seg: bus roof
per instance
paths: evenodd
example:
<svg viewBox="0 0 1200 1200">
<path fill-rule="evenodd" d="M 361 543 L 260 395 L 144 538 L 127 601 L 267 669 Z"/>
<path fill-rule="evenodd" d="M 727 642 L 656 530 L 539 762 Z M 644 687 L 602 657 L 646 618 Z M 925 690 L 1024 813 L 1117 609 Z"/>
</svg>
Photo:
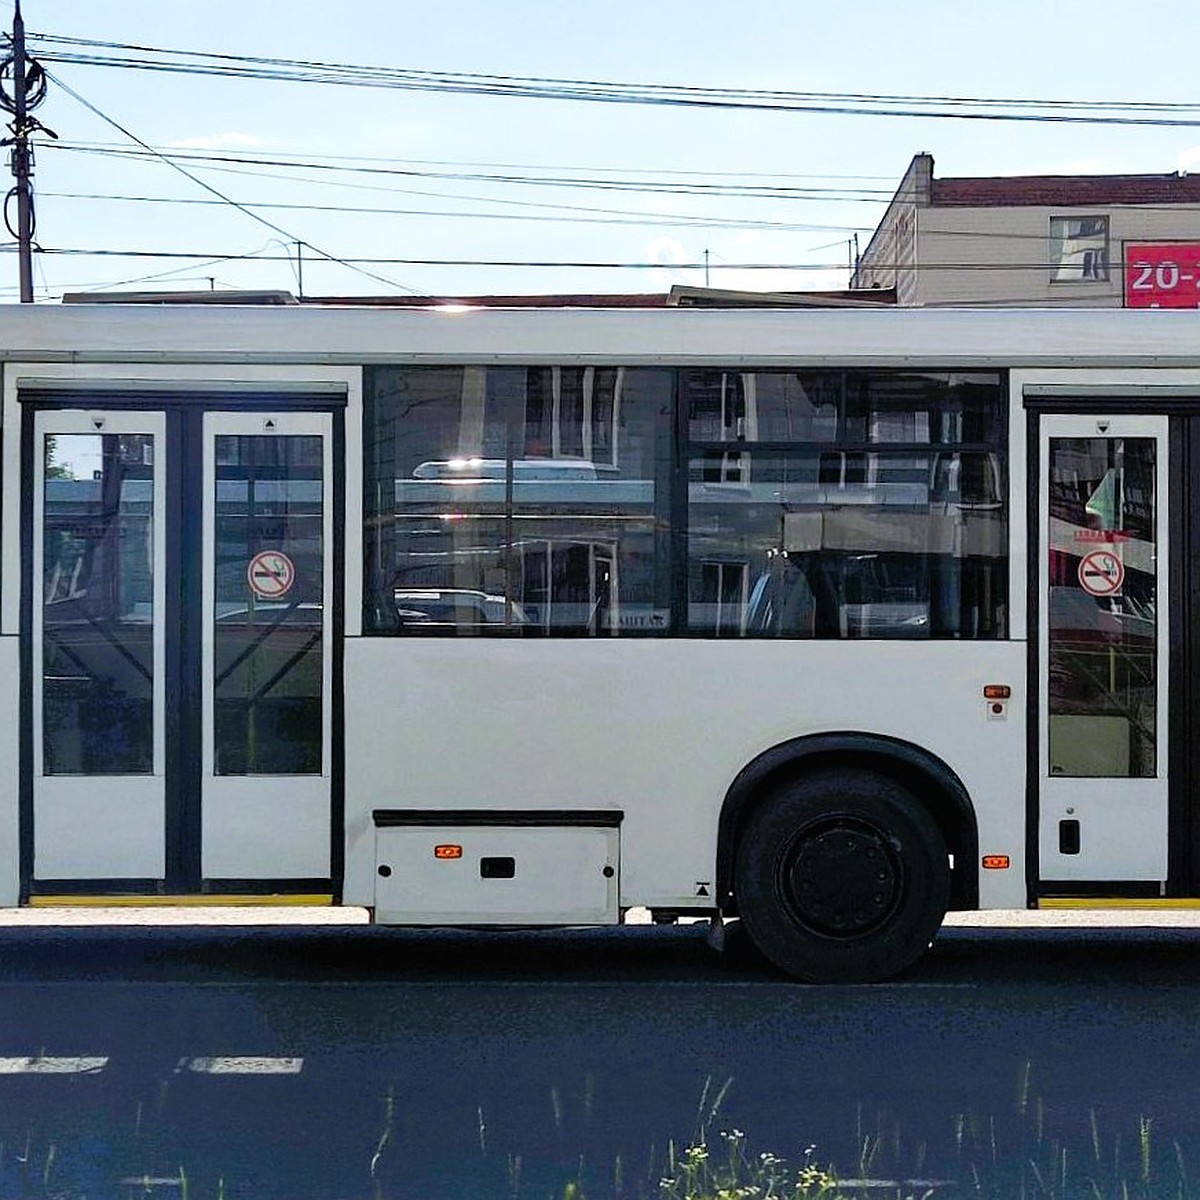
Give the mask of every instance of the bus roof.
<svg viewBox="0 0 1200 1200">
<path fill-rule="evenodd" d="M 376 308 L 285 306 L 0 305 L 0 362 L 258 363 L 348 365 L 375 363 L 440 364 L 751 365 L 755 366 L 886 365 L 975 368 L 1114 365 L 1200 367 L 1200 312 L 1187 310 L 1061 309 L 738 310 L 437 309 L 383 310 Z"/>
</svg>

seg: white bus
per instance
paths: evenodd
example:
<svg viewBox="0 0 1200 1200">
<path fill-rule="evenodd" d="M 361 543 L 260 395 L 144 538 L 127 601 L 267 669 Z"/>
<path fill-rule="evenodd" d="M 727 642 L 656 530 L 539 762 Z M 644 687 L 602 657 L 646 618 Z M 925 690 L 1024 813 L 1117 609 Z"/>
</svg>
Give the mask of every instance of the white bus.
<svg viewBox="0 0 1200 1200">
<path fill-rule="evenodd" d="M 320 902 L 366 906 L 379 922 L 415 926 L 610 925 L 638 906 L 660 918 L 738 917 L 766 956 L 802 980 L 875 980 L 905 969 L 928 947 L 947 909 L 1129 903 L 1180 905 L 1200 896 L 1200 663 L 1200 316 L 1185 312 L 381 310 L 110 306 L 19 307 L 0 311 L 3 382 L 0 655 L 0 904 Z"/>
</svg>

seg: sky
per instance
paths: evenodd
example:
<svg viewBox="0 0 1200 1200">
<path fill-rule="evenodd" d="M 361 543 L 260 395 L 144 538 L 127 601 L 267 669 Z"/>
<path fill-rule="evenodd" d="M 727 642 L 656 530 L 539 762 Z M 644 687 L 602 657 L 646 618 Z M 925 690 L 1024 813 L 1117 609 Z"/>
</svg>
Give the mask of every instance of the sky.
<svg viewBox="0 0 1200 1200">
<path fill-rule="evenodd" d="M 930 152 L 937 176 L 1200 171 L 1200 102 L 1186 48 L 1200 44 L 1200 6 L 1192 0 L 1005 0 L 1004 4 L 951 0 L 737 0 L 289 0 L 22 0 L 30 49 L 50 74 L 47 96 L 34 115 L 59 138 L 35 138 L 36 300 L 56 303 L 66 291 L 269 287 L 314 296 L 662 292 L 674 284 L 789 290 L 846 287 L 856 235 L 862 250 L 914 153 Z M 1169 127 L 620 104 L 185 74 L 55 60 L 64 53 L 127 57 L 132 52 L 49 42 L 52 37 L 223 55 L 547 80 L 885 96 L 1196 104 Z M 0 301 L 17 299 L 18 267 L 11 240 L 0 258 Z M 11 24 L 12 0 L 0 0 L 0 28 Z"/>
</svg>

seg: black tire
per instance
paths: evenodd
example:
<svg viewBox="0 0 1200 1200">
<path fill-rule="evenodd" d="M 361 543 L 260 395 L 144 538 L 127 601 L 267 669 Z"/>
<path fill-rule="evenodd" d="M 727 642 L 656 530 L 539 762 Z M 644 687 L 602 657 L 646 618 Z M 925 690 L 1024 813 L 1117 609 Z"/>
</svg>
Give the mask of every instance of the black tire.
<svg viewBox="0 0 1200 1200">
<path fill-rule="evenodd" d="M 926 951 L 941 923 L 949 900 L 950 874 L 945 841 L 930 815 L 903 786 L 867 771 L 824 769 L 785 784 L 753 810 L 741 834 L 735 859 L 734 894 L 749 937 L 767 958 L 791 975 L 809 982 L 871 982 L 889 978 L 909 967 Z"/>
</svg>

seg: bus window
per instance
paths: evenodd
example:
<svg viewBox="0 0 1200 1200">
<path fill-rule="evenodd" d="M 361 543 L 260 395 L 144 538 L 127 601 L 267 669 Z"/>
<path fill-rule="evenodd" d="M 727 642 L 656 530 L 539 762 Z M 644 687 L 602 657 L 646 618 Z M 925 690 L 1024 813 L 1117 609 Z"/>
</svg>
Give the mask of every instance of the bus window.
<svg viewBox="0 0 1200 1200">
<path fill-rule="evenodd" d="M 567 636 L 606 636 L 665 632 L 670 619 L 669 536 L 665 517 L 670 501 L 672 414 L 669 371 L 555 367 L 375 369 L 367 371 L 367 633 L 505 634 Z"/>
</svg>

